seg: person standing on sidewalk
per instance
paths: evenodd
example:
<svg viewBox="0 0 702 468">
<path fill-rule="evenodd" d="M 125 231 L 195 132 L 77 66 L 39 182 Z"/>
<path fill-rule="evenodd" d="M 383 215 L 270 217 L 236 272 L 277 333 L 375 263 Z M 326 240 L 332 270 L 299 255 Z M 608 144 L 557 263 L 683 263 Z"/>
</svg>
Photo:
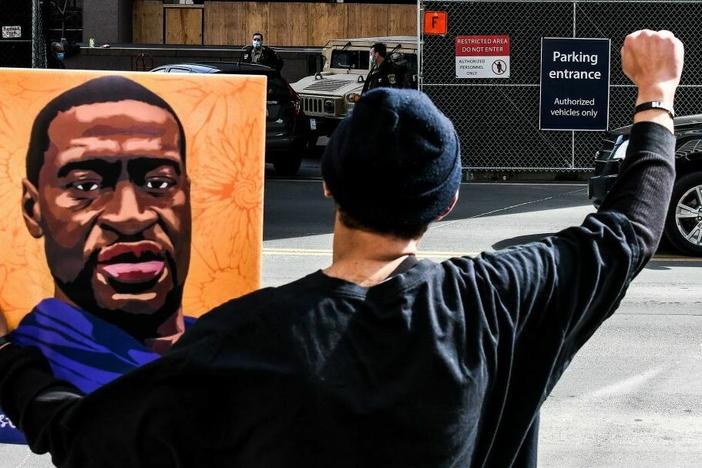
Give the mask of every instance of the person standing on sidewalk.
<svg viewBox="0 0 702 468">
<path fill-rule="evenodd" d="M 472 258 L 455 258 L 439 263 L 415 259 L 419 241 L 430 223 L 446 215 L 457 200 L 461 172 L 458 136 L 449 120 L 421 92 L 383 88 L 366 93 L 331 138 L 322 163 L 325 191 L 337 204 L 332 265 L 285 286 L 263 289 L 224 304 L 201 318 L 164 357 L 86 396 L 50 375 L 39 352 L 7 342 L 0 344 L 0 404 L 25 432 L 34 452 L 50 451 L 57 466 L 106 467 L 200 466 L 413 467 L 536 467 L 539 410 L 580 347 L 615 310 L 631 282 L 654 253 L 660 239 L 675 175 L 671 110 L 683 63 L 683 45 L 669 32 L 640 31 L 627 36 L 622 49 L 622 70 L 638 87 L 637 107 L 626 156 L 617 182 L 597 213 L 587 216 L 583 223 L 538 241 Z"/>
<path fill-rule="evenodd" d="M 263 35 L 257 31 L 252 37 L 252 45 L 245 47 L 242 61 L 246 63 L 252 63 L 264 65 L 279 71 L 282 69 L 283 61 L 272 48 L 263 45 Z"/>
</svg>

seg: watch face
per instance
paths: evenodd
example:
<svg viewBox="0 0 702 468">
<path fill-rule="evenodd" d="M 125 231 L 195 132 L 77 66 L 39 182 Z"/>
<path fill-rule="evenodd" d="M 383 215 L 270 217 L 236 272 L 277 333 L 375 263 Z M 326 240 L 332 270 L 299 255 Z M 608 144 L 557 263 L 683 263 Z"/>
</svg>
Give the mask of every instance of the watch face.
<svg viewBox="0 0 702 468">
<path fill-rule="evenodd" d="M 662 102 L 658 101 L 651 101 L 649 102 L 645 102 L 640 104 L 635 107 L 635 113 L 642 112 L 648 110 L 658 109 L 663 110 L 668 112 L 673 119 L 675 115 L 674 110 L 671 105 L 669 106 Z"/>
</svg>

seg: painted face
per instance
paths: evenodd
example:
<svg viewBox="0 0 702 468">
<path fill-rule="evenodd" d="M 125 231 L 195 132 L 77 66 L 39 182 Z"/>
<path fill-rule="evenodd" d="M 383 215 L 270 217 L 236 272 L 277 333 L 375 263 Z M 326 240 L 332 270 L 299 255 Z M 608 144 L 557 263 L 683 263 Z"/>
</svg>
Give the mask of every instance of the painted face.
<svg viewBox="0 0 702 468">
<path fill-rule="evenodd" d="M 254 48 L 260 48 L 262 45 L 262 38 L 258 36 L 255 36 L 252 41 L 252 44 Z"/>
<path fill-rule="evenodd" d="M 125 101 L 81 105 L 59 114 L 50 124 L 48 132 L 50 143 L 39 175 L 37 223 L 45 239 L 45 250 L 50 269 L 57 286 L 57 297 L 64 297 L 89 312 L 96 308 L 104 314 L 172 315 L 180 305 L 182 290 L 188 270 L 191 230 L 189 183 L 179 149 L 179 129 L 175 118 L 163 108 L 137 101 Z"/>
</svg>

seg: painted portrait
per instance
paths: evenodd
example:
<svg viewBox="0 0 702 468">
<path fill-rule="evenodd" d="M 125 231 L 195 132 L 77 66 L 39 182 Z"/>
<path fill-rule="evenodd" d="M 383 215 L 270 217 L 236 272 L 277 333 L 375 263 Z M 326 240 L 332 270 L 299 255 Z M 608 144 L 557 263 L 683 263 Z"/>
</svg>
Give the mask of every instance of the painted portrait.
<svg viewBox="0 0 702 468">
<path fill-rule="evenodd" d="M 0 70 L 0 262 L 0 306 L 13 331 L 10 339 L 19 344 L 36 346 L 47 357 L 54 373 L 87 393 L 165 353 L 200 315 L 225 301 L 260 287 L 266 88 L 265 77 L 225 75 L 199 75 L 33 70 Z M 2 430 L 12 426 L 0 419 L 0 441 L 13 441 L 11 436 L 3 438 Z"/>
</svg>

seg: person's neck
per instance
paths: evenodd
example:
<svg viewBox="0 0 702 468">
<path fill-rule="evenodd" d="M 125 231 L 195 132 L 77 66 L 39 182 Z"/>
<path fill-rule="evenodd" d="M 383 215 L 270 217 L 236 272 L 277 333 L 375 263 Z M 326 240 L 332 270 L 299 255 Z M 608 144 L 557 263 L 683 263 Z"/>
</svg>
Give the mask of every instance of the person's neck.
<svg viewBox="0 0 702 468">
<path fill-rule="evenodd" d="M 333 246 L 333 261 L 331 265 L 322 271 L 328 276 L 341 279 L 365 287 L 370 287 L 382 282 L 410 255 L 416 255 L 418 247 L 418 240 L 410 240 L 349 228 L 341 223 L 337 214 L 335 224 Z"/>
</svg>

